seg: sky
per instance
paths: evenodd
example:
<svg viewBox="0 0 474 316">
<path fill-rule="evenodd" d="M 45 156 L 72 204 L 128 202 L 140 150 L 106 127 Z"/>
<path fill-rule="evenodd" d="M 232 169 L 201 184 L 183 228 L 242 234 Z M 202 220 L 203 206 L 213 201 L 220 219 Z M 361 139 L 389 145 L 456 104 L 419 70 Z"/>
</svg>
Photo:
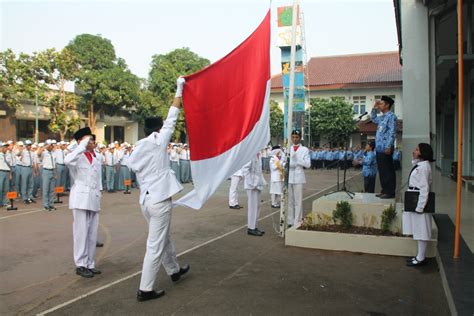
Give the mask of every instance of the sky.
<svg viewBox="0 0 474 316">
<path fill-rule="evenodd" d="M 148 78 L 152 56 L 156 54 L 165 54 L 176 48 L 189 47 L 192 51 L 213 62 L 225 56 L 247 38 L 259 24 L 270 7 L 272 11 L 272 48 L 271 52 L 272 74 L 280 73 L 280 52 L 276 42 L 276 8 L 292 4 L 293 0 L 192 0 L 80 1 L 56 0 L 44 1 L 0 0 L 0 51 L 10 48 L 17 53 L 21 52 L 30 53 L 50 48 L 62 49 L 77 35 L 85 33 L 98 34 L 111 40 L 118 57 L 124 58 L 132 72 L 142 78 Z M 312 57 L 398 50 L 393 0 L 299 0 L 304 17 L 306 38 L 307 58 Z"/>
</svg>

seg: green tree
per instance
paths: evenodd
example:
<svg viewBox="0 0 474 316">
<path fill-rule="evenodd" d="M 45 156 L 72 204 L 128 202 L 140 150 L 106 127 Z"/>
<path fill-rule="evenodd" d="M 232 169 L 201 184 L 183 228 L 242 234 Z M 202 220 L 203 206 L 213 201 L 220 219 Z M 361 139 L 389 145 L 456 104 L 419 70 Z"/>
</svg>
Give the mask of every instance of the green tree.
<svg viewBox="0 0 474 316">
<path fill-rule="evenodd" d="M 319 98 L 311 99 L 310 118 L 311 116 L 311 129 L 312 137 L 320 136 L 326 138 L 331 142 L 346 142 L 351 134 L 356 130 L 356 123 L 353 118 L 353 106 L 341 97 L 332 97 L 330 98 Z"/>
<path fill-rule="evenodd" d="M 274 138 L 278 140 L 282 139 L 283 135 L 284 127 L 284 115 L 277 102 L 273 100 L 270 100 L 270 130 L 271 138 L 274 139 Z"/>
<path fill-rule="evenodd" d="M 149 75 L 148 88 L 156 97 L 157 104 L 154 105 L 155 108 L 168 110 L 168 108 L 174 98 L 176 86 L 176 79 L 181 75 L 187 75 L 202 69 L 210 64 L 209 60 L 199 56 L 188 48 L 180 48 L 172 51 L 166 54 L 155 55 L 152 57 L 151 68 Z M 181 113 L 178 119 L 173 139 L 179 139 L 185 127 L 183 114 Z M 160 112 L 161 110 L 157 111 L 166 115 L 166 112 Z"/>
<path fill-rule="evenodd" d="M 88 115 L 88 124 L 92 130 L 95 130 L 96 121 L 98 115 L 109 114 L 115 114 L 119 111 L 136 109 L 139 103 L 140 95 L 140 83 L 139 78 L 130 72 L 124 60 L 116 57 L 115 51 L 111 41 L 98 35 L 83 34 L 77 36 L 69 43 L 67 47 L 73 54 L 79 69 L 76 79 L 80 91 L 81 99 L 79 104 L 81 109 Z"/>
<path fill-rule="evenodd" d="M 35 55 L 36 62 L 42 70 L 42 75 L 46 83 L 52 86 L 55 90 L 51 90 L 46 95 L 46 100 L 45 104 L 50 108 L 50 122 L 48 127 L 53 132 L 58 133 L 63 141 L 67 131 L 72 131 L 78 128 L 80 124 L 80 118 L 72 113 L 75 110 L 78 102 L 77 96 L 73 93 L 66 92 L 66 85 L 68 81 L 74 80 L 79 70 L 72 54 L 66 47 L 59 52 L 54 49 L 48 49 Z"/>
<path fill-rule="evenodd" d="M 33 55 L 21 53 L 17 56 L 11 49 L 7 49 L 6 51 L 0 52 L 0 100 L 3 100 L 10 108 L 16 108 L 20 105 L 22 100 L 34 98 L 37 94 L 41 99 L 46 89 L 42 76 L 42 71 Z"/>
</svg>

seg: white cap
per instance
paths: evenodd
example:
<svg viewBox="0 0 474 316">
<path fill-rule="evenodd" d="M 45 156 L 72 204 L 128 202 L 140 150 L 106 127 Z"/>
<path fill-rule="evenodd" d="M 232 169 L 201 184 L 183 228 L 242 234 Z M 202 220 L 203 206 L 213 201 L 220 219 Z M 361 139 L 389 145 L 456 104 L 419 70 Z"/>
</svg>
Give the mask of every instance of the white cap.
<svg viewBox="0 0 474 316">
<path fill-rule="evenodd" d="M 54 140 L 50 139 L 47 139 L 45 142 L 46 145 L 50 145 L 54 144 L 56 142 Z M 54 143 L 52 142 L 54 141 Z"/>
<path fill-rule="evenodd" d="M 11 140 L 9 140 L 6 142 L 8 145 L 13 144 L 13 141 Z"/>
<path fill-rule="evenodd" d="M 99 148 L 103 148 L 106 147 L 103 143 L 99 143 L 98 146 Z"/>
<path fill-rule="evenodd" d="M 32 141 L 30 140 L 26 140 L 25 143 L 25 145 L 32 145 Z"/>
<path fill-rule="evenodd" d="M 18 141 L 16 144 L 19 146 L 24 146 L 24 143 L 22 141 Z"/>
<path fill-rule="evenodd" d="M 42 143 L 39 143 L 38 146 L 40 147 L 42 147 L 46 144 Z"/>
<path fill-rule="evenodd" d="M 110 144 L 109 144 L 108 148 L 112 149 L 115 148 L 114 144 L 112 143 Z"/>
</svg>

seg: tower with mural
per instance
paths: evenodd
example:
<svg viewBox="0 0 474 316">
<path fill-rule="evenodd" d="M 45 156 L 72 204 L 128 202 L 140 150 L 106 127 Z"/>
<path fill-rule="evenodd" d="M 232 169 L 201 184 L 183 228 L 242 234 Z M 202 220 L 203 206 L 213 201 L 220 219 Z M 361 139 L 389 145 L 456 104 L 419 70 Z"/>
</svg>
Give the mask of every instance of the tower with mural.
<svg viewBox="0 0 474 316">
<path fill-rule="evenodd" d="M 291 5 L 277 8 L 278 21 L 277 38 L 277 43 L 281 50 L 281 59 L 282 81 L 284 97 L 284 135 L 287 135 L 288 117 L 289 106 L 288 108 L 290 73 L 291 43 L 292 31 L 292 21 L 293 9 Z M 303 135 L 307 134 L 304 132 L 305 111 L 305 95 L 304 72 L 303 60 L 302 37 L 302 29 L 300 24 L 300 20 L 298 17 L 296 28 L 296 44 L 295 67 L 293 114 L 293 129 L 299 129 L 303 131 Z M 299 6 L 297 16 L 299 17 Z"/>
</svg>

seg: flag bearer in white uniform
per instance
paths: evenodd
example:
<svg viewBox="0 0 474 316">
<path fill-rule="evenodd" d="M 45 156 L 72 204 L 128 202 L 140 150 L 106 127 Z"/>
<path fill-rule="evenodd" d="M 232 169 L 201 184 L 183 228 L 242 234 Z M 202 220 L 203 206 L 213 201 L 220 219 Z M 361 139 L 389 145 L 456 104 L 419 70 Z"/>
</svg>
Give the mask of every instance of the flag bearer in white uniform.
<svg viewBox="0 0 474 316">
<path fill-rule="evenodd" d="M 426 264 L 425 255 L 428 242 L 431 238 L 432 229 L 431 224 L 431 214 L 427 213 L 423 213 L 425 207 L 428 201 L 428 197 L 432 180 L 430 163 L 434 161 L 432 147 L 428 144 L 420 142 L 413 153 L 413 168 L 409 176 L 408 191 L 415 191 L 419 192 L 418 203 L 415 212 L 403 212 L 402 224 L 403 228 L 403 234 L 409 235 L 413 235 L 413 239 L 418 241 L 418 251 L 416 256 L 407 260 L 407 266 L 421 266 Z"/>
<path fill-rule="evenodd" d="M 280 208 L 280 201 L 283 187 L 284 175 L 285 157 L 279 146 L 274 146 L 272 149 L 270 161 L 269 163 L 271 174 L 270 192 L 271 196 L 271 208 Z"/>
<path fill-rule="evenodd" d="M 136 146 L 129 159 L 129 166 L 136 174 L 140 187 L 140 196 L 139 200 L 142 213 L 148 224 L 148 236 L 139 289 L 137 293 L 137 301 L 144 301 L 158 298 L 164 295 L 164 290 L 154 290 L 156 276 L 162 264 L 173 282 L 177 282 L 189 269 L 189 264 L 181 267 L 178 262 L 174 246 L 170 238 L 170 229 L 172 205 L 172 196 L 184 189 L 171 169 L 167 150 L 167 146 L 170 140 L 178 118 L 182 93 L 184 85 L 184 78 L 178 78 L 177 83 L 177 91 L 173 103 L 169 110 L 167 118 L 164 123 L 160 117 L 146 118 L 145 123 L 145 133 L 146 137 L 137 142 Z"/>
<path fill-rule="evenodd" d="M 303 186 L 306 182 L 304 168 L 310 168 L 311 164 L 309 149 L 301 144 L 301 132 L 295 129 L 292 133 L 292 145 L 290 148 L 290 162 L 289 169 L 288 192 L 288 202 L 289 206 L 288 217 L 288 226 L 290 227 L 298 223 L 302 222 L 303 213 L 302 208 Z"/>
<path fill-rule="evenodd" d="M 74 255 L 74 259 L 76 267 L 76 274 L 86 278 L 90 278 L 102 272 L 95 268 L 95 261 L 96 247 L 102 186 L 101 177 L 101 161 L 96 156 L 94 149 L 95 145 L 90 128 L 86 127 L 77 131 L 73 136 L 79 144 L 75 146 L 71 146 L 72 151 L 65 157 L 65 164 L 69 168 L 70 174 L 74 181 L 70 194 L 69 207 L 72 211 L 74 220 L 73 225 Z"/>
<path fill-rule="evenodd" d="M 242 172 L 244 176 L 244 187 L 247 191 L 248 203 L 248 234 L 254 236 L 262 236 L 265 232 L 257 228 L 257 219 L 258 219 L 261 207 L 261 193 L 263 189 L 266 184 L 266 182 L 263 176 L 262 167 L 262 160 L 259 152 L 253 159 L 242 168 Z"/>
<path fill-rule="evenodd" d="M 231 177 L 231 182 L 229 190 L 229 208 L 232 209 L 238 209 L 243 208 L 243 207 L 239 205 L 238 198 L 238 189 L 239 183 L 243 180 L 243 176 L 242 169 L 240 169 L 234 173 Z"/>
<path fill-rule="evenodd" d="M 56 210 L 54 206 L 54 189 L 56 185 L 57 172 L 56 169 L 56 162 L 54 156 L 54 145 L 56 142 L 55 140 L 47 139 L 44 146 L 39 149 L 37 154 L 39 158 L 41 164 L 42 170 L 42 186 L 41 184 L 42 192 L 43 206 L 45 211 L 49 211 Z"/>
</svg>

